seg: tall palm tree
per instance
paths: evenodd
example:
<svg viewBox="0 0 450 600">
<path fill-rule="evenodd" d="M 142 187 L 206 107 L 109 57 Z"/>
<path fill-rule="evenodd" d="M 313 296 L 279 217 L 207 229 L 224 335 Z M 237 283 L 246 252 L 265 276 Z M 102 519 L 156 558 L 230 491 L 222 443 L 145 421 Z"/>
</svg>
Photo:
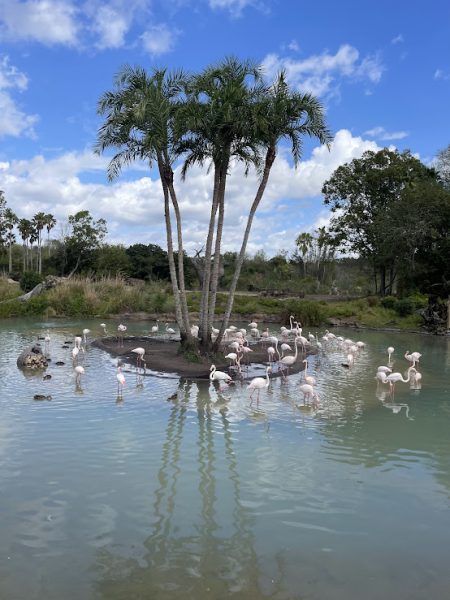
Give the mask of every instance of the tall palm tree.
<svg viewBox="0 0 450 600">
<path fill-rule="evenodd" d="M 299 250 L 302 257 L 303 263 L 303 276 L 306 277 L 306 257 L 313 244 L 313 236 L 308 232 L 302 232 L 296 239 L 296 244 Z"/>
<path fill-rule="evenodd" d="M 329 144 L 333 138 L 326 125 L 323 108 L 318 100 L 310 94 L 295 93 L 290 90 L 286 80 L 285 72 L 281 72 L 277 77 L 273 85 L 260 93 L 252 107 L 252 146 L 257 145 L 265 154 L 261 176 L 257 191 L 250 209 L 240 251 L 236 261 L 233 278 L 228 293 L 227 305 L 219 333 L 214 346 L 218 348 L 230 317 L 236 289 L 245 255 L 247 244 L 255 214 L 266 188 L 271 170 L 276 157 L 278 144 L 285 138 L 290 144 L 294 166 L 298 165 L 301 157 L 302 145 L 302 138 L 306 136 L 316 138 L 323 144 Z"/>
<path fill-rule="evenodd" d="M 179 155 L 186 155 L 182 172 L 184 177 L 192 165 L 210 163 L 214 170 L 214 179 L 210 218 L 205 250 L 205 267 L 203 277 L 200 310 L 200 335 L 203 351 L 207 352 L 211 343 L 211 327 L 214 316 L 219 275 L 220 255 L 225 208 L 225 194 L 227 178 L 231 162 L 235 160 L 244 162 L 247 166 L 258 161 L 258 154 L 249 133 L 249 127 L 252 101 L 262 85 L 260 68 L 251 61 L 240 61 L 232 56 L 190 78 L 186 87 L 187 99 L 177 114 L 181 140 L 178 147 Z M 212 249 L 215 235 L 214 254 Z"/>
<path fill-rule="evenodd" d="M 56 220 L 54 216 L 49 213 L 45 215 L 45 226 L 47 230 L 47 235 L 48 253 L 48 257 L 50 257 L 50 230 L 54 228 L 56 224 Z"/>
<path fill-rule="evenodd" d="M 18 221 L 18 229 L 22 239 L 23 243 L 23 271 L 26 271 L 28 267 L 28 241 L 32 233 L 32 224 L 30 220 L 23 218 Z"/>
<path fill-rule="evenodd" d="M 9 265 L 9 272 L 12 272 L 12 247 L 15 242 L 15 236 L 12 231 L 18 222 L 18 218 L 10 208 L 6 208 L 4 212 L 4 226 L 6 230 L 6 240 L 8 245 Z"/>
<path fill-rule="evenodd" d="M 38 244 L 38 261 L 37 270 L 40 275 L 42 272 L 42 232 L 46 224 L 46 215 L 44 212 L 40 212 L 33 216 L 33 223 L 36 230 L 37 235 L 36 240 Z"/>
<path fill-rule="evenodd" d="M 125 67 L 116 78 L 116 91 L 106 92 L 101 98 L 98 105 L 98 113 L 107 117 L 99 132 L 95 150 L 101 154 L 108 146 L 120 149 L 109 164 L 108 175 L 110 179 L 117 177 L 124 165 L 130 164 L 136 160 L 144 160 L 151 166 L 156 163 L 160 176 L 163 192 L 169 266 L 174 296 L 176 316 L 183 342 L 190 338 L 190 329 L 184 278 L 184 256 L 181 217 L 173 181 L 174 175 L 172 166 L 176 157 L 173 151 L 174 141 L 174 132 L 173 125 L 184 78 L 182 71 L 170 74 L 165 70 L 154 70 L 150 77 L 142 68 Z M 178 248 L 178 275 L 175 264 L 169 200 L 171 201 L 176 217 Z"/>
</svg>

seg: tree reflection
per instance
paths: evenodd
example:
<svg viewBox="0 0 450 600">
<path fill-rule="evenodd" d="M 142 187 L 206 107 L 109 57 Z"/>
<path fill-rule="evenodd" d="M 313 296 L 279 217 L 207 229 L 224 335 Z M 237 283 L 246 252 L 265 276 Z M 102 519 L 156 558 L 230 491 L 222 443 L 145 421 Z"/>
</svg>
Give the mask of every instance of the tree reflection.
<svg viewBox="0 0 450 600">
<path fill-rule="evenodd" d="M 254 598 L 270 597 L 274 594 L 265 594 L 261 588 L 261 576 L 256 552 L 250 512 L 243 506 L 237 455 L 234 446 L 232 426 L 227 417 L 227 409 L 222 400 L 219 408 L 197 384 L 182 380 L 176 393 L 168 399 L 173 404 L 169 412 L 154 495 L 151 531 L 143 543 L 145 550 L 139 558 L 119 555 L 107 550 L 98 551 L 96 567 L 98 574 L 96 590 L 100 596 L 108 599 L 163 598 L 218 598 L 231 596 Z M 197 427 L 195 446 L 187 444 L 186 427 Z"/>
</svg>

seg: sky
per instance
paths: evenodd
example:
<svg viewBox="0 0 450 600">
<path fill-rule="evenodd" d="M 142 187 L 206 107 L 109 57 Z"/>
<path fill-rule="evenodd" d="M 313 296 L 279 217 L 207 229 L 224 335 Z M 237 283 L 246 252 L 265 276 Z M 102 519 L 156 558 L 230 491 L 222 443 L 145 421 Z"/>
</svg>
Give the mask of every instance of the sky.
<svg viewBox="0 0 450 600">
<path fill-rule="evenodd" d="M 437 152 L 450 144 L 450 3 L 446 0 L 378 0 L 372 3 L 353 0 L 184 0 L 0 0 L 0 185 L 8 204 L 20 217 L 30 218 L 39 211 L 51 212 L 61 225 L 78 210 L 89 210 L 94 217 L 107 219 L 109 243 L 154 243 L 166 247 L 161 188 L 157 174 L 141 163 L 126 171 L 112 184 L 106 178 L 108 155 L 98 156 L 92 152 L 100 122 L 96 104 L 103 93 L 114 88 L 114 76 L 125 64 L 198 71 L 230 54 L 260 63 L 269 82 L 283 68 L 293 89 L 314 93 L 322 101 L 334 140 L 329 150 L 307 139 L 299 167 L 295 170 L 286 147 L 281 147 L 247 247 L 250 253 L 263 250 L 270 256 L 282 250 L 294 251 L 297 234 L 328 224 L 330 216 L 321 196 L 322 185 L 339 165 L 386 146 L 410 150 L 426 164 L 431 164 Z M 185 182 L 180 182 L 178 164 L 176 174 L 188 255 L 204 245 L 213 177 L 206 169 L 192 168 Z M 257 175 L 232 168 L 227 189 L 223 251 L 238 250 L 257 183 Z M 56 227 L 52 237 L 59 237 L 62 228 Z"/>
</svg>

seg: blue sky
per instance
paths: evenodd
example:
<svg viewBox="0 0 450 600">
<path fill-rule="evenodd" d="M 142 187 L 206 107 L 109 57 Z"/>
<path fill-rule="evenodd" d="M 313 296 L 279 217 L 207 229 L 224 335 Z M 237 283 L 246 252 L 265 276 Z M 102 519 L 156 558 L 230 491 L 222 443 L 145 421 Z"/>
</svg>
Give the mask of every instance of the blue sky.
<svg viewBox="0 0 450 600">
<path fill-rule="evenodd" d="M 198 70 L 230 53 L 262 63 L 268 78 L 284 67 L 292 87 L 317 94 L 326 107 L 328 123 L 336 137 L 330 152 L 314 143 L 306 142 L 302 165 L 295 172 L 286 152 L 280 153 L 248 247 L 253 252 L 262 248 L 271 255 L 281 249 L 292 250 L 297 234 L 327 223 L 329 215 L 320 198 L 320 188 L 336 167 L 367 151 L 388 145 L 410 150 L 427 163 L 450 142 L 450 3 L 442 1 L 416 2 L 379 0 L 375 3 L 345 0 L 310 3 L 302 0 L 145 0 L 76 1 L 64 0 L 0 0 L 0 189 L 4 189 L 9 205 L 21 216 L 30 217 L 38 211 L 52 212 L 61 223 L 77 210 L 86 209 L 108 221 L 109 240 L 126 244 L 138 242 L 165 244 L 160 188 L 156 175 L 139 165 L 111 185 L 105 179 L 106 157 L 93 156 L 92 149 L 100 121 L 95 113 L 98 97 L 113 86 L 113 76 L 123 64 Z M 210 196 L 210 174 L 195 168 L 179 188 L 189 252 L 200 246 L 205 238 L 207 203 Z M 224 249 L 237 249 L 256 184 L 255 174 L 246 179 L 239 168 L 231 172 L 227 205 Z"/>
</svg>

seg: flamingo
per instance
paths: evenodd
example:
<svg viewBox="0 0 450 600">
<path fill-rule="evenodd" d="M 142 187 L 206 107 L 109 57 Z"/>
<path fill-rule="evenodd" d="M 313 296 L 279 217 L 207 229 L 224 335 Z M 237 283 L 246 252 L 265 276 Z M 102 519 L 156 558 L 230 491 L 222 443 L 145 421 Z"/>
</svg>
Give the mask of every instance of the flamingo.
<svg viewBox="0 0 450 600">
<path fill-rule="evenodd" d="M 108 335 L 107 328 L 105 323 L 101 323 L 100 326 L 103 329 L 104 335 Z"/>
<path fill-rule="evenodd" d="M 391 357 L 391 356 L 394 352 L 395 351 L 394 347 L 391 346 L 387 348 L 388 356 L 388 365 L 392 364 Z"/>
<path fill-rule="evenodd" d="M 259 403 L 260 391 L 265 388 L 268 388 L 270 384 L 269 374 L 272 370 L 269 365 L 266 369 L 266 378 L 260 377 L 253 378 L 248 386 L 248 389 L 251 390 L 250 399 L 252 404 L 253 400 L 252 398 L 255 390 L 258 390 L 257 397 L 257 403 Z"/>
<path fill-rule="evenodd" d="M 210 381 L 218 381 L 219 383 L 219 387 L 222 381 L 226 384 L 228 384 L 232 382 L 232 378 L 226 373 L 225 372 L 216 370 L 216 367 L 213 363 L 210 368 L 210 373 L 209 377 Z"/>
<path fill-rule="evenodd" d="M 159 320 L 156 320 L 156 325 L 152 326 L 151 331 L 152 334 L 157 334 L 159 330 Z"/>
<path fill-rule="evenodd" d="M 378 367 L 377 372 L 391 373 L 392 371 L 393 370 L 389 367 L 383 365 Z"/>
<path fill-rule="evenodd" d="M 422 355 L 418 352 L 413 352 L 410 354 L 408 354 L 409 351 L 407 350 L 404 355 L 407 360 L 414 364 L 411 366 L 414 366 L 416 362 L 418 363 Z"/>
<path fill-rule="evenodd" d="M 281 348 L 282 354 L 281 356 L 284 357 L 286 351 L 287 352 L 292 352 L 292 349 L 290 345 L 286 343 L 282 343 L 280 347 Z"/>
<path fill-rule="evenodd" d="M 383 371 L 378 371 L 376 375 L 377 384 L 378 383 L 388 383 L 387 376 L 387 372 Z"/>
<path fill-rule="evenodd" d="M 276 352 L 275 348 L 273 346 L 269 346 L 267 349 L 269 363 L 274 362 L 274 356 Z"/>
<path fill-rule="evenodd" d="M 117 328 L 118 334 L 118 344 L 119 346 L 123 346 L 123 335 L 125 331 L 126 333 L 127 328 L 126 326 L 121 323 L 120 323 Z"/>
<path fill-rule="evenodd" d="M 341 363 L 343 367 L 350 368 L 353 366 L 354 362 L 354 357 L 352 353 L 348 353 L 347 356 L 347 363 Z"/>
<path fill-rule="evenodd" d="M 230 367 L 232 366 L 236 366 L 238 355 L 237 353 L 231 352 L 225 356 L 225 358 L 230 360 Z"/>
<path fill-rule="evenodd" d="M 395 384 L 400 381 L 404 383 L 408 383 L 410 381 L 411 375 L 411 371 L 414 367 L 410 367 L 408 370 L 408 374 L 407 379 L 403 379 L 403 377 L 401 373 L 397 372 L 392 373 L 386 376 L 386 382 L 389 382 L 390 386 L 390 391 L 391 395 L 395 395 Z"/>
<path fill-rule="evenodd" d="M 136 368 L 139 369 L 143 363 L 144 366 L 145 364 L 145 360 L 144 362 L 143 358 L 145 354 L 145 349 L 141 347 L 137 347 L 137 348 L 131 350 L 131 352 L 136 354 L 137 355 L 136 364 Z M 145 371 L 145 365 L 144 368 L 144 373 Z"/>
<path fill-rule="evenodd" d="M 317 394 L 314 390 L 314 387 L 310 384 L 306 383 L 299 385 L 299 390 L 303 393 L 303 397 L 304 405 L 306 400 L 306 399 L 315 401 L 314 404 L 318 405 L 318 401 L 319 399 Z"/>
<path fill-rule="evenodd" d="M 83 334 L 83 341 L 85 345 L 87 342 L 87 336 L 90 332 L 90 329 L 85 328 L 82 332 Z"/>
<path fill-rule="evenodd" d="M 77 362 L 78 358 L 79 350 L 78 346 L 75 346 L 72 350 L 72 356 L 73 362 Z"/>
<path fill-rule="evenodd" d="M 248 324 L 248 327 L 251 329 L 256 329 L 258 326 L 257 322 L 252 322 Z"/>
<path fill-rule="evenodd" d="M 51 339 L 48 330 L 44 339 L 44 352 L 46 355 L 49 354 L 50 348 L 50 343 Z"/>
<path fill-rule="evenodd" d="M 415 367 L 410 367 L 411 375 L 411 380 L 410 385 L 411 389 L 420 389 L 421 387 L 422 374 L 415 369 Z"/>
<path fill-rule="evenodd" d="M 175 334 L 175 330 L 172 328 L 170 328 L 168 323 L 165 324 L 166 330 L 167 335 L 168 333 L 170 340 L 172 336 L 173 335 Z"/>
<path fill-rule="evenodd" d="M 75 347 L 78 347 L 76 348 L 81 349 L 82 339 L 82 337 L 80 336 L 75 336 L 74 341 Z"/>
<path fill-rule="evenodd" d="M 311 376 L 307 374 L 308 362 L 306 358 L 305 360 L 304 358 L 303 363 L 305 363 L 304 378 L 305 382 L 308 384 L 313 386 L 316 385 L 316 381 L 315 377 Z"/>
<path fill-rule="evenodd" d="M 79 366 L 76 366 L 74 370 L 76 374 L 76 379 L 75 379 L 77 387 L 78 386 L 80 386 L 81 380 L 81 374 L 82 376 L 85 372 L 84 368 L 82 366 L 78 365 Z"/>
<path fill-rule="evenodd" d="M 282 373 L 284 377 L 287 377 L 285 376 L 283 367 L 286 367 L 286 371 L 288 372 L 290 367 L 293 366 L 297 359 L 298 353 L 297 339 L 296 337 L 294 341 L 295 347 L 295 352 L 294 356 L 290 355 L 288 356 L 282 357 L 280 363 L 282 366 Z"/>
<path fill-rule="evenodd" d="M 117 372 L 116 376 L 118 384 L 117 392 L 119 396 L 123 396 L 123 387 L 125 384 L 125 378 L 122 372 L 122 370 L 120 366 L 117 367 Z"/>
<path fill-rule="evenodd" d="M 198 337 L 199 330 L 199 326 L 197 325 L 192 325 L 190 329 L 190 330 L 192 337 Z"/>
<path fill-rule="evenodd" d="M 243 346 L 240 348 L 240 352 L 241 352 L 243 357 L 247 357 L 247 364 L 249 361 L 248 354 L 251 352 L 253 352 L 253 350 L 247 346 Z"/>
</svg>

